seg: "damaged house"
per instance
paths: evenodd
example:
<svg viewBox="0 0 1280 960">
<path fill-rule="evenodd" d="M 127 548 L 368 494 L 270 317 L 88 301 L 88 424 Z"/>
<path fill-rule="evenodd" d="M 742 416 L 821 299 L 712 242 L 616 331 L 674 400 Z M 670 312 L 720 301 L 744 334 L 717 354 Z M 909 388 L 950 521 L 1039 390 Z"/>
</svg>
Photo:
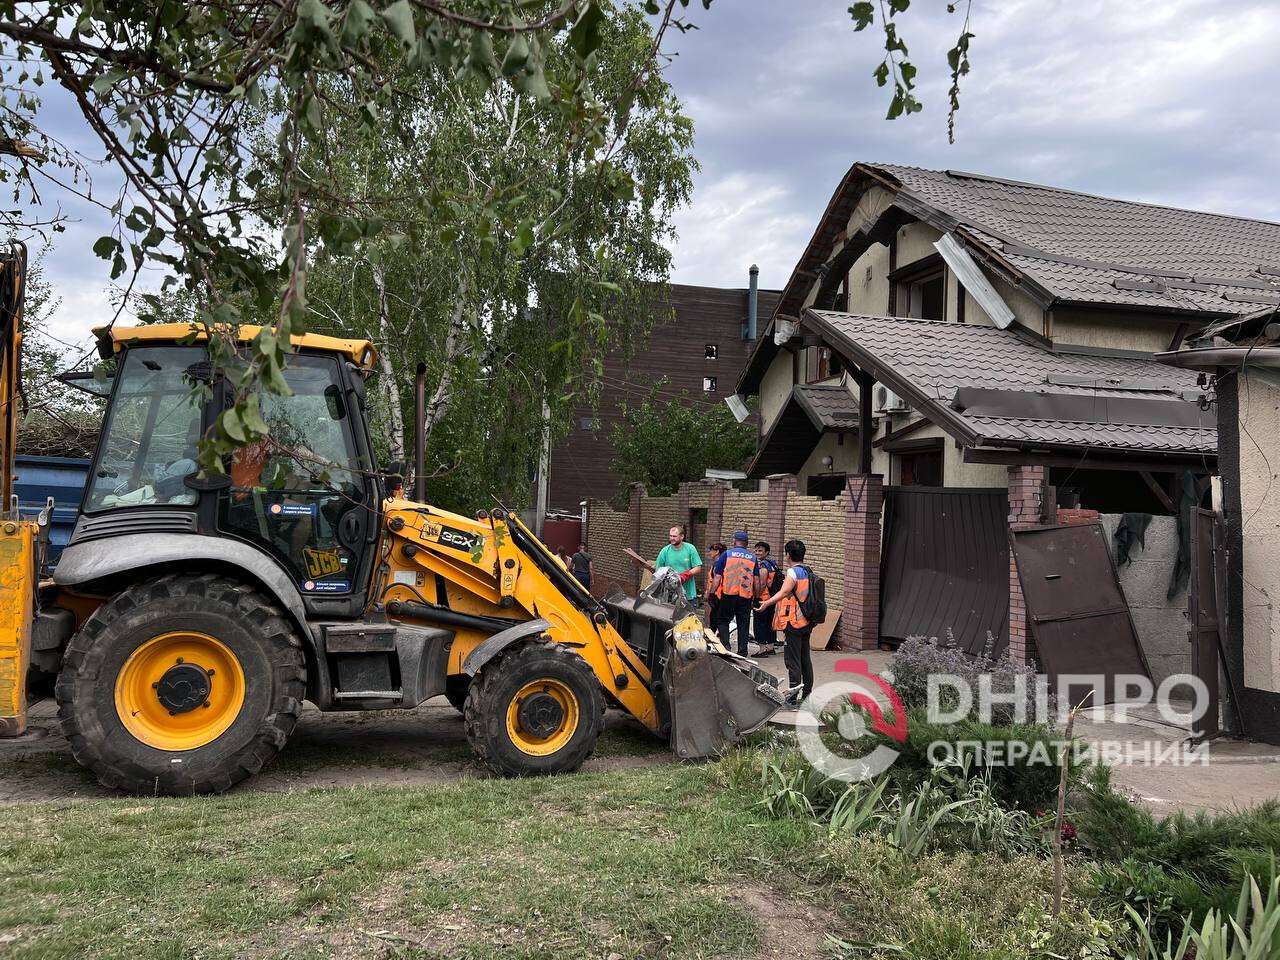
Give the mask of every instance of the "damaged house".
<svg viewBox="0 0 1280 960">
<path fill-rule="evenodd" d="M 1028 530 L 1104 516 L 1107 544 L 1080 541 L 1075 570 L 1106 567 L 1110 534 L 1125 514 L 1154 516 L 1138 566 L 1160 543 L 1169 559 L 1165 569 L 1120 574 L 1129 601 L 1111 612 L 1135 626 L 1155 675 L 1189 667 L 1185 610 L 1186 515 L 1202 499 L 1218 469 L 1215 411 L 1202 401 L 1196 372 L 1160 363 L 1154 355 L 1176 349 L 1207 325 L 1280 297 L 1280 275 L 1265 268 L 1280 263 L 1280 225 L 1111 199 L 969 173 L 857 162 L 834 193 L 737 385 L 740 395 L 759 397 L 760 442 L 748 474 L 761 482 L 793 484 L 800 494 L 843 500 L 851 530 L 845 538 L 841 643 L 856 650 L 915 634 L 942 636 L 949 629 L 968 650 L 981 649 L 988 633 L 1023 662 L 1036 655 L 1022 582 L 1008 546 Z M 1053 597 L 1101 595 L 1090 583 L 1052 572 L 1025 586 Z M 1053 625 L 1042 617 L 1035 634 L 1050 637 Z M 1112 640 L 1100 627 L 1100 651 Z"/>
</svg>

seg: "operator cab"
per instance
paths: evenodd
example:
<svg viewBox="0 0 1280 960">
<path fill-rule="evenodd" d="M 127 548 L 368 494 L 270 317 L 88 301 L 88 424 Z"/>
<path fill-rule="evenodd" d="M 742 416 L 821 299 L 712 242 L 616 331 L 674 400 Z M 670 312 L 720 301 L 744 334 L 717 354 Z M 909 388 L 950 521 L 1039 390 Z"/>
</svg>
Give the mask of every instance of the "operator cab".
<svg viewBox="0 0 1280 960">
<path fill-rule="evenodd" d="M 329 344 L 309 349 L 305 341 L 332 338 L 302 338 L 283 373 L 290 395 L 262 394 L 259 405 L 270 434 L 223 457 L 223 475 L 199 478 L 197 442 L 234 401 L 232 383 L 212 366 L 204 345 L 175 343 L 192 339 L 188 325 L 166 325 L 182 329 L 177 336 L 136 337 L 154 328 L 120 331 L 112 344 L 116 365 L 107 417 L 100 437 L 71 544 L 129 533 L 187 533 L 243 541 L 269 557 L 294 583 L 310 616 L 349 617 L 363 611 L 381 493 L 364 413 L 366 365 L 353 362 Z"/>
</svg>

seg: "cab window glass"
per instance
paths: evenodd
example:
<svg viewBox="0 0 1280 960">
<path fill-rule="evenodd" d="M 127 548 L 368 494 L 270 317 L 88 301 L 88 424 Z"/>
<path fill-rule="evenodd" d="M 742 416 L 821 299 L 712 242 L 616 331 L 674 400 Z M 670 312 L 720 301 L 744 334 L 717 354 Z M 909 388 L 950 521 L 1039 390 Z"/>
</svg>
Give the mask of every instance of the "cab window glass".
<svg viewBox="0 0 1280 960">
<path fill-rule="evenodd" d="M 337 363 L 327 358 L 294 356 L 285 372 L 291 396 L 261 395 L 261 412 L 270 432 L 265 440 L 239 448 L 228 459 L 227 468 L 232 484 L 220 497 L 220 524 L 223 529 L 260 544 L 288 567 L 306 593 L 348 593 L 354 572 L 352 548 L 358 546 L 355 536 L 341 536 L 346 514 L 356 510 L 356 519 L 364 513 L 362 476 L 352 469 L 356 456 L 347 407 L 339 384 Z"/>
<path fill-rule="evenodd" d="M 197 347 L 133 347 L 126 352 L 91 478 L 85 506 L 86 511 L 150 505 L 193 505 L 197 494 L 185 486 L 182 479 L 197 470 L 196 455 L 201 426 L 201 407 L 192 385 L 207 374 L 204 349 Z"/>
</svg>

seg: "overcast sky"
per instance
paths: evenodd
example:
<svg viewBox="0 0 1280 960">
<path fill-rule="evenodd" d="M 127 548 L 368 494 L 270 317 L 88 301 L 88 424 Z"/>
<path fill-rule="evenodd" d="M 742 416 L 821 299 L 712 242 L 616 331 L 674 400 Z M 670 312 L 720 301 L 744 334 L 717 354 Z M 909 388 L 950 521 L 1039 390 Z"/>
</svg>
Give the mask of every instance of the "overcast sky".
<svg viewBox="0 0 1280 960">
<path fill-rule="evenodd" d="M 1280 188 L 1275 173 L 1280 137 L 1274 92 L 1280 88 L 1280 3 L 1189 0 L 975 0 L 971 13 L 973 71 L 964 83 L 955 145 L 946 143 L 946 52 L 959 30 L 962 14 L 946 15 L 945 0 L 917 0 L 900 22 L 919 76 L 924 112 L 891 122 L 883 120 L 889 97 L 871 79 L 883 37 L 853 33 L 845 0 L 716 0 L 708 13 L 693 2 L 689 15 L 700 27 L 667 45 L 678 54 L 667 73 L 697 126 L 696 153 L 702 165 L 691 206 L 680 213 L 673 281 L 742 287 L 750 262 L 760 264 L 762 286 L 781 287 L 843 173 L 858 159 L 980 172 L 1139 200 L 1280 220 Z M 76 218 L 46 261 L 61 306 L 53 332 L 75 342 L 110 317 L 106 266 L 89 248 L 108 227 L 104 213 L 64 195 L 61 205 Z M 55 96 L 51 127 L 74 145 L 101 154 Z"/>
</svg>

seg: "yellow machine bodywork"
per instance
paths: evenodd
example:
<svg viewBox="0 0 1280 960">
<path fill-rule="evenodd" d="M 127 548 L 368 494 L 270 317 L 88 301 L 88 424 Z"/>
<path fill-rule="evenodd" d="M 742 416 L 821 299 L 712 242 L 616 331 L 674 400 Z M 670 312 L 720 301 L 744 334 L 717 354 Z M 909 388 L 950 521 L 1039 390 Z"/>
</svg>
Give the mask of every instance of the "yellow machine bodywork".
<svg viewBox="0 0 1280 960">
<path fill-rule="evenodd" d="M 29 659 L 37 573 L 35 523 L 9 519 L 0 521 L 0 736 L 19 736 L 25 732 L 27 714 L 26 677 Z"/>
<path fill-rule="evenodd" d="M 25 733 L 27 705 L 25 681 L 29 658 L 37 576 L 36 550 L 37 524 L 20 519 L 14 500 L 15 449 L 21 376 L 21 325 L 26 266 L 26 249 L 17 244 L 0 262 L 0 279 L 4 297 L 0 305 L 0 481 L 0 665 L 0 736 L 11 737 Z"/>
<path fill-rule="evenodd" d="M 579 609 L 513 541 L 510 530 L 515 525 L 536 542 L 533 534 L 515 517 L 474 519 L 403 500 L 391 500 L 385 506 L 384 531 L 374 595 L 387 605 L 391 618 L 423 623 L 398 612 L 397 602 L 422 602 L 469 614 L 530 620 L 538 616 L 550 625 L 545 633 L 551 641 L 572 648 L 588 663 L 604 689 L 649 730 L 659 732 L 660 724 L 656 705 L 650 690 L 651 672 L 604 617 L 593 618 Z M 489 636 L 480 631 L 457 627 L 448 662 L 449 675 L 461 675 L 468 656 Z M 446 596 L 439 595 L 439 585 L 443 583 Z"/>
</svg>

